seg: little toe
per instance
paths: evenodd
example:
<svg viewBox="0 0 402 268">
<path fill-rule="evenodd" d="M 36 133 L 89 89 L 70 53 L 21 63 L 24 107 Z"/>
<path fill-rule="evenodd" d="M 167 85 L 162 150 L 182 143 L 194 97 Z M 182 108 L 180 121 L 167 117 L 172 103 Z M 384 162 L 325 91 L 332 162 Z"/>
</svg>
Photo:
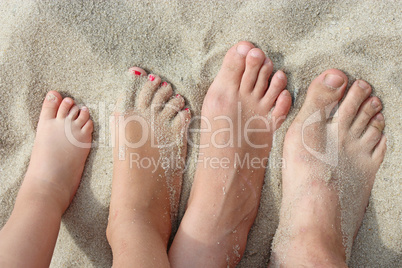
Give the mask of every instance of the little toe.
<svg viewBox="0 0 402 268">
<path fill-rule="evenodd" d="M 93 121 L 90 119 L 86 121 L 86 122 L 83 126 L 81 130 L 85 133 L 89 134 L 93 132 L 94 128 Z M 90 137 L 89 135 L 89 139 L 90 141 Z M 88 142 L 86 141 L 85 141 L 83 142 Z"/>
<path fill-rule="evenodd" d="M 162 116 L 168 120 L 172 119 L 184 106 L 185 104 L 184 98 L 181 95 L 177 94 L 176 96 L 166 103 L 161 113 Z"/>
<path fill-rule="evenodd" d="M 268 89 L 265 94 L 263 100 L 265 106 L 270 110 L 273 106 L 275 101 L 281 93 L 286 87 L 287 83 L 287 79 L 285 73 L 280 70 L 275 73 L 275 74 L 271 80 L 271 82 Z"/>
<path fill-rule="evenodd" d="M 238 90 L 245 68 L 246 64 L 245 59 L 249 51 L 255 47 L 251 43 L 244 41 L 238 43 L 228 50 L 223 61 L 221 68 L 214 81 L 215 84 L 223 83 L 221 85 L 229 88 Z"/>
<path fill-rule="evenodd" d="M 257 48 L 252 48 L 247 55 L 246 60 L 246 67 L 243 75 L 241 81 L 240 88 L 240 92 L 243 93 L 248 94 L 254 91 L 254 85 L 255 87 L 259 74 L 260 70 L 264 62 L 266 57 L 264 53 L 261 49 Z"/>
<path fill-rule="evenodd" d="M 41 111 L 40 118 L 47 119 L 51 119 L 56 117 L 60 103 L 62 99 L 61 95 L 56 91 L 52 91 L 48 92 L 44 100 Z"/>
<path fill-rule="evenodd" d="M 152 99 L 154 98 L 155 93 L 159 87 L 160 83 L 161 83 L 161 79 L 159 76 L 152 74 L 151 73 L 148 77 L 148 81 L 144 84 L 139 93 L 137 100 L 137 106 L 141 109 L 146 109 L 152 103 Z"/>
<path fill-rule="evenodd" d="M 290 93 L 286 90 L 283 90 L 276 100 L 276 103 L 274 108 L 272 112 L 272 121 L 274 130 L 278 129 L 286 118 L 291 106 L 292 100 Z"/>
<path fill-rule="evenodd" d="M 134 66 L 133 68 L 132 66 L 129 70 L 130 73 L 136 76 L 145 76 L 147 75 L 146 71 L 141 68 Z"/>
<path fill-rule="evenodd" d="M 361 144 L 363 148 L 367 148 L 367 150 L 371 152 L 380 140 L 382 136 L 382 132 L 385 126 L 385 122 L 384 117 L 381 113 L 379 113 L 373 117 L 370 121 L 367 127 L 366 132 L 362 135 L 361 140 Z"/>
<path fill-rule="evenodd" d="M 347 78 L 345 74 L 339 70 L 335 69 L 331 69 L 324 72 L 315 79 L 313 81 L 310 85 L 308 89 L 306 99 L 296 119 L 297 120 L 305 120 L 309 116 L 314 113 L 321 110 L 325 110 L 329 114 L 343 96 L 347 83 Z"/>
<path fill-rule="evenodd" d="M 264 62 L 259 72 L 257 80 L 253 94 L 258 98 L 262 98 L 265 94 L 267 90 L 269 77 L 271 76 L 273 69 L 273 64 L 271 60 L 267 57 Z"/>
<path fill-rule="evenodd" d="M 89 119 L 90 115 L 89 116 L 89 111 L 87 107 L 83 106 L 80 110 L 77 119 L 75 121 L 81 129 L 84 126 Z"/>
<path fill-rule="evenodd" d="M 374 149 L 372 156 L 372 157 L 377 163 L 379 165 L 382 163 L 386 152 L 386 143 L 387 139 L 385 135 L 383 134 L 380 140 Z"/>
<path fill-rule="evenodd" d="M 169 84 L 166 86 L 160 87 L 156 92 L 154 97 L 152 101 L 152 105 L 154 110 L 162 110 L 165 104 L 171 97 L 173 93 L 173 91 L 170 85 Z"/>
<path fill-rule="evenodd" d="M 67 97 L 63 99 L 58 110 L 57 114 L 57 118 L 63 119 L 66 118 L 71 108 L 74 104 L 74 103 L 73 99 Z"/>
<path fill-rule="evenodd" d="M 185 108 L 184 110 L 179 111 L 173 119 L 172 125 L 173 123 L 174 128 L 177 132 L 178 133 L 183 133 L 187 128 L 190 122 L 191 116 L 191 112 L 189 108 Z"/>
<path fill-rule="evenodd" d="M 369 97 L 371 93 L 371 89 L 370 85 L 366 82 L 362 80 L 356 80 L 349 90 L 345 98 L 339 108 L 338 116 L 340 121 L 344 127 L 349 128 L 353 121 L 360 107 L 365 100 Z"/>
<path fill-rule="evenodd" d="M 356 116 L 354 121 L 351 126 L 351 131 L 354 137 L 360 137 L 363 132 L 371 119 L 375 115 L 382 109 L 381 101 L 376 97 L 372 97 L 368 99 L 361 105 L 361 106 Z"/>
<path fill-rule="evenodd" d="M 80 110 L 77 105 L 74 105 L 70 110 L 67 117 L 71 120 L 73 120 L 77 119 Z"/>
</svg>

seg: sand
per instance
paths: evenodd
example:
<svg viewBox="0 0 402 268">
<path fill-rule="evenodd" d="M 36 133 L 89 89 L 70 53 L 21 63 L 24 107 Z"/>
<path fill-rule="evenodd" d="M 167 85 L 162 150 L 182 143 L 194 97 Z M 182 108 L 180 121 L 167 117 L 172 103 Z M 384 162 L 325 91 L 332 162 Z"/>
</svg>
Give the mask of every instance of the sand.
<svg viewBox="0 0 402 268">
<path fill-rule="evenodd" d="M 266 267 L 270 254 L 270 246 L 278 221 L 278 213 L 281 194 L 281 175 L 280 166 L 281 148 L 286 130 L 300 108 L 311 80 L 326 68 L 338 68 L 346 72 L 351 82 L 360 77 L 370 82 L 376 95 L 382 98 L 387 125 L 385 131 L 388 138 L 388 151 L 377 176 L 367 212 L 352 251 L 350 267 L 400 267 L 402 260 L 402 199 L 401 108 L 401 7 L 398 1 L 222 1 L 211 3 L 207 1 L 121 1 L 112 3 L 95 1 L 21 1 L 1 0 L 0 5 L 0 199 L 0 227 L 4 225 L 11 212 L 15 198 L 28 164 L 42 101 L 47 91 L 54 89 L 89 107 L 95 124 L 94 138 L 97 144 L 91 151 L 77 195 L 64 216 L 51 267 L 110 267 L 112 258 L 105 235 L 110 197 L 112 173 L 112 158 L 109 134 L 108 116 L 117 97 L 127 86 L 126 70 L 134 64 L 157 74 L 173 84 L 175 92 L 184 96 L 194 115 L 199 115 L 204 96 L 219 68 L 226 50 L 238 41 L 247 39 L 259 47 L 273 60 L 276 69 L 283 69 L 289 77 L 288 88 L 295 100 L 290 115 L 276 135 L 271 156 L 271 168 L 266 175 L 259 213 L 250 234 L 246 251 L 240 267 Z M 189 167 L 184 177 L 179 217 L 183 215 L 193 178 L 197 151 L 189 147 L 188 160 Z M 198 137 L 190 137 L 196 142 Z"/>
</svg>

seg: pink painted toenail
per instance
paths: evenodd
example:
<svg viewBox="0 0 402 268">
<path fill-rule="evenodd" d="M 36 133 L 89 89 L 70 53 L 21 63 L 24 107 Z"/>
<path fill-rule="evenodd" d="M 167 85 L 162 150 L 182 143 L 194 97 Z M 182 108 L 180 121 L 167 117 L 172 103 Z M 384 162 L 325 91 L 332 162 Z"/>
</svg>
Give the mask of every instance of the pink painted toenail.
<svg viewBox="0 0 402 268">
<path fill-rule="evenodd" d="M 359 87 L 363 89 L 367 89 L 366 90 L 370 88 L 368 87 L 370 87 L 368 83 L 362 80 L 359 80 L 358 83 Z"/>
<path fill-rule="evenodd" d="M 325 84 L 330 88 L 334 89 L 338 89 L 343 85 L 345 81 L 341 76 L 333 74 L 326 74 L 324 80 Z"/>
<path fill-rule="evenodd" d="M 185 112 L 186 111 L 190 112 L 190 109 L 189 108 L 185 108 Z"/>
<path fill-rule="evenodd" d="M 177 93 L 176 98 L 180 97 L 180 94 L 178 94 Z"/>
<path fill-rule="evenodd" d="M 163 86 L 167 86 L 169 84 L 166 82 L 164 82 L 160 85 Z"/>
<path fill-rule="evenodd" d="M 372 100 L 371 105 L 373 109 L 377 109 L 380 105 L 380 103 L 376 100 Z"/>
<path fill-rule="evenodd" d="M 150 81 L 154 81 L 155 79 L 156 78 L 152 75 L 149 75 L 149 79 Z"/>
<path fill-rule="evenodd" d="M 135 68 L 130 68 L 129 71 L 130 72 L 135 75 L 139 76 L 143 74 L 141 72 L 134 69 Z"/>
</svg>

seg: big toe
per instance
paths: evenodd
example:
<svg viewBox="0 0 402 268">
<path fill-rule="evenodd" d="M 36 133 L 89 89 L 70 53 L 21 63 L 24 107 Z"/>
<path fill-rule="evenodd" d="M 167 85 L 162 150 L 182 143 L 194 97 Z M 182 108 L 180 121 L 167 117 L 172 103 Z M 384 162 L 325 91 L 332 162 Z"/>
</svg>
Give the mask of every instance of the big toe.
<svg viewBox="0 0 402 268">
<path fill-rule="evenodd" d="M 250 43 L 245 41 L 241 41 L 228 50 L 225 57 L 220 70 L 217 76 L 214 81 L 214 83 L 222 83 L 222 86 L 228 87 L 232 89 L 239 89 L 240 84 L 243 74 L 245 70 L 246 64 L 245 60 L 248 53 L 255 46 Z"/>
<path fill-rule="evenodd" d="M 315 79 L 313 81 L 310 85 L 308 89 L 306 99 L 299 115 L 303 116 L 310 115 L 318 111 L 323 110 L 325 111 L 327 116 L 338 103 L 343 96 L 346 88 L 348 79 L 344 73 L 339 70 L 335 69 L 331 69 L 324 72 Z"/>
<path fill-rule="evenodd" d="M 56 117 L 62 98 L 60 94 L 56 91 L 52 91 L 48 92 L 43 103 L 40 118 L 47 119 L 51 119 Z"/>
</svg>

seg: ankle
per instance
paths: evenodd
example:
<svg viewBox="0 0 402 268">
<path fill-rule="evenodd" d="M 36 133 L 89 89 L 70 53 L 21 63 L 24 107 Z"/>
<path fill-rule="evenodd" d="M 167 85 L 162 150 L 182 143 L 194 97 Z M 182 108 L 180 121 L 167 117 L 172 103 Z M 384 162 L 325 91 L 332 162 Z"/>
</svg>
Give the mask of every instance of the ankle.
<svg viewBox="0 0 402 268">
<path fill-rule="evenodd" d="M 281 241 L 275 245 L 272 253 L 271 260 L 274 267 L 279 264 L 290 267 L 303 265 L 309 267 L 323 266 L 324 267 L 346 267 L 346 262 L 345 250 L 342 241 L 342 236 L 338 234 L 335 230 L 330 231 L 314 230 L 302 230 L 304 231 L 299 231 L 297 235 L 290 237 L 288 241 Z"/>
</svg>

